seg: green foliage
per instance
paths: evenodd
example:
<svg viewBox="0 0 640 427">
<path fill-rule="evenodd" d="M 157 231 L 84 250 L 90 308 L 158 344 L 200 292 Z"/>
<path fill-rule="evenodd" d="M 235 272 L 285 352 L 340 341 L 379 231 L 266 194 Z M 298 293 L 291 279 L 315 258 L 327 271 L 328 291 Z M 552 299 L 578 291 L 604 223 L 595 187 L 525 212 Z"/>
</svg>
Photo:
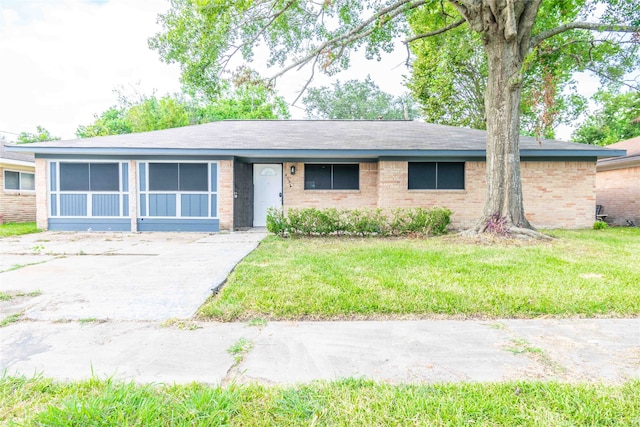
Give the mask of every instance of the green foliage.
<svg viewBox="0 0 640 427">
<path fill-rule="evenodd" d="M 451 217 L 451 211 L 445 208 L 427 208 L 396 209 L 386 212 L 381 209 L 366 209 L 340 210 L 335 208 L 319 209 L 315 208 L 289 209 L 285 212 L 281 209 L 270 208 L 267 213 L 267 230 L 277 235 L 316 235 L 325 236 L 329 235 L 384 236 L 429 235 L 438 235 L 446 233 Z"/>
<path fill-rule="evenodd" d="M 608 91 L 600 90 L 592 97 L 598 106 L 598 110 L 593 114 L 589 115 L 585 121 L 576 129 L 572 136 L 573 141 L 583 143 L 603 146 L 629 139 L 640 135 L 640 121 L 633 121 L 640 118 L 640 91 L 631 91 L 622 93 L 615 91 Z"/>
<path fill-rule="evenodd" d="M 19 134 L 16 142 L 19 144 L 24 144 L 28 143 L 49 141 L 56 140 L 60 140 L 60 137 L 55 136 L 51 135 L 49 131 L 42 126 L 38 125 L 36 128 L 36 132 L 34 133 L 24 131 Z"/>
<path fill-rule="evenodd" d="M 310 88 L 303 100 L 308 118 L 316 119 L 339 119 L 372 120 L 380 119 L 387 120 L 399 120 L 408 119 L 413 120 L 418 118 L 418 112 L 412 99 L 408 96 L 396 97 L 383 91 L 367 76 L 366 81 L 349 80 L 343 84 L 339 81 L 334 82 L 333 87 Z"/>
<path fill-rule="evenodd" d="M 602 221 L 595 221 L 593 225 L 593 229 L 596 230 L 601 230 L 609 228 L 609 226 L 606 222 Z"/>
</svg>

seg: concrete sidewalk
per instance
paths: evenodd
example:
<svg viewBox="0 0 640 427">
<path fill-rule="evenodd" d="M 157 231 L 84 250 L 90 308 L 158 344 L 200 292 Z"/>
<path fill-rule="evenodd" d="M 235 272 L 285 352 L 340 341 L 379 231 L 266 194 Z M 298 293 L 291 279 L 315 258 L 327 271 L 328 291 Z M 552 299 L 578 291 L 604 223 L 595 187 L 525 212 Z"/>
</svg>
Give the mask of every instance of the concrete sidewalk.
<svg viewBox="0 0 640 427">
<path fill-rule="evenodd" d="M 166 326 L 156 322 L 118 322 L 88 323 L 18 322 L 0 329 L 1 345 L 0 370 L 29 376 L 39 373 L 61 380 L 87 379 L 93 374 L 101 378 L 112 377 L 140 382 L 185 383 L 193 381 L 215 384 L 258 382 L 265 384 L 290 384 L 350 377 L 362 377 L 390 383 L 420 383 L 474 381 L 553 380 L 571 382 L 605 382 L 618 383 L 640 378 L 640 319 L 539 319 L 528 320 L 455 321 L 451 320 L 326 322 L 271 322 L 261 327 L 240 323 L 199 323 L 187 321 Z M 254 345 L 238 364 L 227 350 L 243 337 Z"/>
</svg>

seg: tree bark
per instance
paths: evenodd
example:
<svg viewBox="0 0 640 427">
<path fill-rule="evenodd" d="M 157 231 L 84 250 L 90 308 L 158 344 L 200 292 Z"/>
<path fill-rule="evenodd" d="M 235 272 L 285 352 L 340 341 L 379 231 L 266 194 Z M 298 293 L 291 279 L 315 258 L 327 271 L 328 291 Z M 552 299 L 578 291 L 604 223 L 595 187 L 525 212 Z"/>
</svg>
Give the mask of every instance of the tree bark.
<svg viewBox="0 0 640 427">
<path fill-rule="evenodd" d="M 535 230 L 525 216 L 522 192 L 519 143 L 520 117 L 519 109 L 522 90 L 521 71 L 523 66 L 519 38 L 510 36 L 509 40 L 503 35 L 507 32 L 499 31 L 493 34 L 485 33 L 485 51 L 488 57 L 488 79 L 485 100 L 487 120 L 486 175 L 487 183 L 483 216 L 474 231 L 479 232 L 494 232 L 498 234 L 506 234 L 517 233 L 522 234 L 523 230 Z"/>
</svg>

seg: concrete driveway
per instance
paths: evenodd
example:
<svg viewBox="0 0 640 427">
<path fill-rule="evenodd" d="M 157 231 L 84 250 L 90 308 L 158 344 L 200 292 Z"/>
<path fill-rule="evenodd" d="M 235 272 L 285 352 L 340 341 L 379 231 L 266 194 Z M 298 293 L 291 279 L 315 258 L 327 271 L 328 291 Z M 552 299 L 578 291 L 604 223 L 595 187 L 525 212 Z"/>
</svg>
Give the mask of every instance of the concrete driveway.
<svg viewBox="0 0 640 427">
<path fill-rule="evenodd" d="M 190 233 L 88 233 L 48 232 L 0 239 L 0 292 L 22 295 L 7 301 L 0 301 L 2 317 L 19 312 L 27 319 L 56 321 L 89 319 L 106 320 L 160 320 L 191 317 L 211 293 L 211 289 L 222 283 L 238 262 L 254 249 L 266 234 L 263 230 L 222 234 Z"/>
</svg>

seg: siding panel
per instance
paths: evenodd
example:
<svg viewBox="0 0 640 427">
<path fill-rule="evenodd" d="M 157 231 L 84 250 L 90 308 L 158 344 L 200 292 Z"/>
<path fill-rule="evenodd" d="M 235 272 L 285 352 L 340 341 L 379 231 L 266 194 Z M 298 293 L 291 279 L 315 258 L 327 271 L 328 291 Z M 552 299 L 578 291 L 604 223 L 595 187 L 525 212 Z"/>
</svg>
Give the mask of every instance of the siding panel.
<svg viewBox="0 0 640 427">
<path fill-rule="evenodd" d="M 120 202 L 119 204 L 120 194 L 92 194 L 92 216 L 120 216 Z"/>
<path fill-rule="evenodd" d="M 184 217 L 208 217 L 208 211 L 207 194 L 181 194 L 181 215 Z"/>
<path fill-rule="evenodd" d="M 87 194 L 60 194 L 60 216 L 87 216 Z"/>
<path fill-rule="evenodd" d="M 176 194 L 149 194 L 149 216 L 159 216 L 176 217 Z"/>
</svg>

